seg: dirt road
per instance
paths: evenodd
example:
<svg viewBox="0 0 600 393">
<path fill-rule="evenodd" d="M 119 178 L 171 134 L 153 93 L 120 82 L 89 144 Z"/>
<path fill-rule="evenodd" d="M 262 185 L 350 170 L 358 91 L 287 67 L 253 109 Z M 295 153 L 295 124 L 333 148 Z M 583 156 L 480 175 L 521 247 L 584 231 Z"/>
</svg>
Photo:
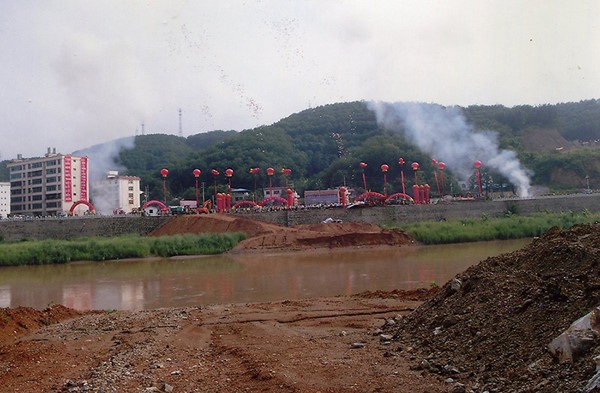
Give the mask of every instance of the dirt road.
<svg viewBox="0 0 600 393">
<path fill-rule="evenodd" d="M 6 337 L 0 348 L 0 387 L 5 392 L 331 392 L 446 392 L 450 388 L 440 378 L 409 370 L 412 354 L 410 348 L 402 348 L 396 343 L 385 342 L 386 337 L 377 335 L 376 329 L 415 309 L 426 296 L 426 291 L 409 292 L 396 291 L 383 293 L 368 293 L 355 296 L 269 303 L 218 305 L 196 308 L 181 308 L 136 312 L 107 312 L 88 314 L 35 330 L 35 320 L 16 322 L 21 328 L 19 337 Z M 29 323 L 33 329 L 22 329 Z"/>
</svg>

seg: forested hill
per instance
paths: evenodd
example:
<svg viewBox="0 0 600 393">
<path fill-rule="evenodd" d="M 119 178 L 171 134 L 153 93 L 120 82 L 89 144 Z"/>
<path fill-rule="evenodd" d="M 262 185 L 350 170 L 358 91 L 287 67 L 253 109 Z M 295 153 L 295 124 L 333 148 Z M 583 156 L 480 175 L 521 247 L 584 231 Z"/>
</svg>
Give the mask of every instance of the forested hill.
<svg viewBox="0 0 600 393">
<path fill-rule="evenodd" d="M 271 179 L 274 185 L 283 184 L 284 180 L 279 172 L 283 168 L 291 168 L 289 179 L 298 190 L 333 187 L 343 184 L 358 188 L 362 185 L 362 171 L 358 164 L 367 161 L 366 175 L 370 179 L 380 179 L 382 175 L 379 166 L 383 163 L 390 164 L 389 179 L 395 189 L 399 188 L 399 157 L 404 157 L 409 162 L 416 161 L 421 162 L 423 181 L 435 184 L 430 158 L 397 133 L 393 133 L 379 127 L 374 114 L 363 101 L 332 104 L 308 109 L 289 116 L 271 125 L 242 131 L 215 131 L 193 135 L 186 138 L 161 134 L 136 136 L 132 146 L 126 146 L 116 156 L 123 172 L 142 177 L 142 184 L 149 186 L 151 198 L 162 198 L 161 168 L 169 168 L 167 181 L 170 197 L 195 198 L 193 170 L 197 168 L 203 172 L 199 180 L 204 183 L 207 196 L 211 196 L 214 183 L 223 190 L 228 182 L 223 173 L 227 167 L 234 170 L 232 186 L 253 189 L 255 183 L 259 189 L 270 181 L 264 172 L 267 167 L 274 167 L 278 173 Z M 500 147 L 516 151 L 523 165 L 533 172 L 532 183 L 560 190 L 576 190 L 585 187 L 587 175 L 591 188 L 600 188 L 600 100 L 588 100 L 575 103 L 535 106 L 524 105 L 508 108 L 500 105 L 459 108 L 477 131 L 490 130 L 498 132 Z M 258 167 L 262 169 L 258 175 L 249 174 L 250 167 Z M 8 177 L 3 164 L 0 175 L 6 181 Z M 211 168 L 222 172 L 217 178 L 211 174 Z M 496 174 L 491 174 L 496 182 L 505 182 Z M 453 179 L 450 171 L 447 178 Z"/>
<path fill-rule="evenodd" d="M 379 167 L 381 163 L 395 164 L 400 156 L 421 163 L 423 180 L 434 184 L 430 158 L 398 134 L 379 128 L 374 114 L 363 101 L 334 104 L 308 109 L 285 118 L 273 124 L 239 132 L 218 132 L 194 135 L 185 139 L 172 136 L 149 135 L 139 138 L 135 148 L 121 152 L 121 160 L 130 173 L 140 175 L 158 197 L 162 189 L 161 168 L 166 167 L 170 172 L 168 178 L 169 189 L 173 196 L 190 198 L 194 196 L 193 168 L 202 169 L 201 181 L 205 183 L 207 193 L 211 194 L 215 182 L 223 190 L 228 181 L 223 175 L 225 168 L 233 168 L 232 186 L 253 189 L 255 181 L 259 189 L 270 181 L 264 172 L 267 167 L 276 168 L 278 175 L 270 179 L 276 184 L 283 184 L 284 180 L 278 172 L 283 168 L 289 168 L 293 171 L 289 179 L 298 190 L 333 187 L 345 183 L 358 188 L 362 185 L 360 162 L 370 163 L 365 172 L 368 178 L 381 180 L 382 175 Z M 592 189 L 600 174 L 600 150 L 596 141 L 600 139 L 600 99 L 576 103 L 536 106 L 520 106 L 509 108 L 502 106 L 472 106 L 462 109 L 467 119 L 478 130 L 498 131 L 501 147 L 516 151 L 523 165 L 533 172 L 533 183 L 561 190 L 578 190 L 585 186 L 585 176 L 592 180 Z M 393 187 L 398 188 L 399 168 L 398 164 L 390 166 L 389 176 Z M 249 173 L 250 167 L 263 168 L 257 176 Z M 216 168 L 221 174 L 216 178 L 209 172 Z M 495 174 L 494 179 L 498 182 L 506 181 Z"/>
</svg>

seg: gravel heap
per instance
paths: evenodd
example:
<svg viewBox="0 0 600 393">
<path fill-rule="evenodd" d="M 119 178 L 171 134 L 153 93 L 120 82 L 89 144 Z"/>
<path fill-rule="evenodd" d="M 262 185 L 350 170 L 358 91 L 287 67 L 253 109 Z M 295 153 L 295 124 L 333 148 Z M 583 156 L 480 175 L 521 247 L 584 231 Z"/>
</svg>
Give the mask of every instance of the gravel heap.
<svg viewBox="0 0 600 393">
<path fill-rule="evenodd" d="M 594 357 L 600 354 L 600 341 L 597 336 L 589 350 L 572 362 L 561 363 L 549 353 L 548 344 L 574 322 L 600 304 L 600 223 L 589 225 L 580 225 L 568 230 L 553 229 L 521 250 L 487 259 L 458 275 L 443 287 L 438 294 L 425 303 L 393 329 L 394 337 L 406 347 L 418 348 L 420 355 L 416 359 L 416 369 L 439 374 L 454 386 L 455 392 L 585 392 L 584 387 L 596 372 Z"/>
</svg>

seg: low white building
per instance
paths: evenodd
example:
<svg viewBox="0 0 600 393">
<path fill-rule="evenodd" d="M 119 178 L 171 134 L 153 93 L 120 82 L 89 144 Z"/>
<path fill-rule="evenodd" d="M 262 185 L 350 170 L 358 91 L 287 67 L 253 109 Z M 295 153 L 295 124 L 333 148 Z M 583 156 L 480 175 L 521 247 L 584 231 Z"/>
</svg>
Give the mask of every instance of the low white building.
<svg viewBox="0 0 600 393">
<path fill-rule="evenodd" d="M 10 206 L 10 197 L 11 199 L 10 190 L 10 182 L 0 182 L 0 218 L 5 218 L 11 213 Z"/>
<path fill-rule="evenodd" d="M 91 198 L 94 206 L 99 214 L 125 214 L 130 213 L 135 209 L 139 209 L 141 206 L 140 194 L 141 196 L 140 183 L 140 178 L 136 176 L 120 176 L 117 171 L 109 171 L 103 179 L 91 183 Z"/>
</svg>

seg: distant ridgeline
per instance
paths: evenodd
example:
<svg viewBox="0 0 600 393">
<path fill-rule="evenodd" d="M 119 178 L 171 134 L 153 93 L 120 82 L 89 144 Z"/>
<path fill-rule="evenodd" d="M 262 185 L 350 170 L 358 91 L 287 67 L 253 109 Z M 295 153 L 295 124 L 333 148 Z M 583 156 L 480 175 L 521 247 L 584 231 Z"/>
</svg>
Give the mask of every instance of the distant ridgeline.
<svg viewBox="0 0 600 393">
<path fill-rule="evenodd" d="M 393 104 L 404 109 L 394 125 L 383 122 L 372 103 L 362 102 L 337 103 L 304 110 L 270 125 L 242 131 L 215 131 L 183 137 L 174 135 L 158 134 L 136 136 L 132 145 L 113 150 L 101 145 L 76 152 L 90 155 L 90 165 L 106 161 L 102 154 L 110 153 L 111 165 L 122 174 L 140 176 L 143 190 L 147 186 L 149 199 L 163 199 L 163 179 L 159 173 L 162 168 L 170 169 L 166 184 L 169 199 L 195 199 L 195 179 L 191 172 L 197 168 L 203 173 L 198 178 L 208 200 L 216 188 L 219 193 L 227 190 L 228 180 L 223 175 L 226 168 L 233 168 L 232 187 L 251 190 L 267 188 L 270 180 L 274 185 L 282 185 L 284 181 L 279 171 L 284 167 L 293 171 L 288 180 L 301 196 L 305 190 L 334 188 L 344 184 L 354 188 L 362 188 L 362 173 L 366 176 L 368 189 L 380 192 L 383 186 L 381 164 L 389 164 L 387 176 L 390 189 L 401 189 L 399 157 L 408 163 L 420 162 L 419 182 L 435 185 L 435 169 L 431 159 L 446 162 L 446 176 L 448 187 L 458 191 L 458 183 L 473 181 L 464 170 L 470 168 L 474 159 L 482 160 L 486 177 L 496 186 L 516 183 L 504 166 L 502 159 L 490 162 L 488 150 L 466 154 L 441 150 L 447 144 L 443 132 L 459 132 L 467 141 L 486 134 L 482 131 L 493 131 L 498 134 L 490 138 L 498 145 L 490 147 L 493 154 L 510 153 L 510 158 L 519 162 L 532 184 L 562 191 L 576 191 L 586 187 L 600 189 L 600 100 L 588 100 L 575 103 L 535 106 L 522 105 L 510 108 L 499 106 L 442 107 L 434 104 Z M 421 141 L 415 135 L 426 135 L 421 131 L 413 133 L 419 113 L 439 113 L 438 122 L 424 122 L 421 126 L 436 132 L 438 141 Z M 10 181 L 4 161 L 0 167 L 0 181 Z M 270 179 L 265 173 L 266 167 L 274 167 L 277 172 Z M 412 180 L 413 174 L 408 165 L 406 176 Z M 213 176 L 210 169 L 217 169 L 221 175 Z M 261 168 L 260 172 L 250 173 L 249 168 Z M 359 167 L 360 161 L 369 164 L 366 168 Z M 461 126 L 453 130 L 450 123 Z"/>
</svg>

